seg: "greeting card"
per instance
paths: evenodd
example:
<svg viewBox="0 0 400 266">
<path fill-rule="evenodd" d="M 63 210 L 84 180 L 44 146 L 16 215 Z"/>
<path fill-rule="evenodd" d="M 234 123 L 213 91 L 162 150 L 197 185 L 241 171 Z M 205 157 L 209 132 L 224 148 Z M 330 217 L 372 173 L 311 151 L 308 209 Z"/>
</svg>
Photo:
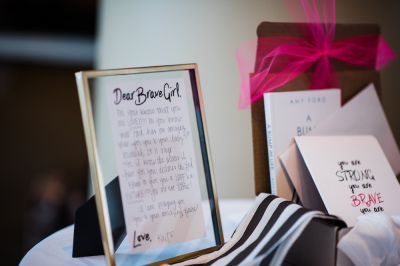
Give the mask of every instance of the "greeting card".
<svg viewBox="0 0 400 266">
<path fill-rule="evenodd" d="M 375 137 L 367 135 L 357 136 L 307 136 L 295 138 L 296 146 L 295 156 L 289 156 L 289 152 L 281 157 L 281 161 L 287 173 L 291 178 L 296 189 L 301 195 L 302 204 L 306 207 L 326 211 L 331 214 L 340 216 L 350 226 L 355 226 L 358 216 L 375 212 L 383 212 L 390 215 L 400 215 L 400 209 L 400 186 L 392 169 L 383 151 Z"/>
</svg>

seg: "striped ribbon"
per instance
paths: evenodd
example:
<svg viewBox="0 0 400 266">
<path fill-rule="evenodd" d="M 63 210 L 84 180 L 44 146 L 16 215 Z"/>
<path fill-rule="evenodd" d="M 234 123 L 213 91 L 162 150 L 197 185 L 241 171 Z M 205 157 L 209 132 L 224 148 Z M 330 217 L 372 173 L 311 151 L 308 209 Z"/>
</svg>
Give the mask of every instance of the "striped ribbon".
<svg viewBox="0 0 400 266">
<path fill-rule="evenodd" d="M 235 231 L 231 239 L 226 243 L 217 251 L 174 265 L 276 265 L 280 265 L 284 260 L 293 243 L 295 242 L 312 219 L 317 218 L 330 220 L 344 227 L 345 223 L 335 216 L 328 215 L 318 211 L 308 210 L 294 203 L 272 195 L 261 193 L 256 199 L 254 205 L 246 215 Z"/>
</svg>

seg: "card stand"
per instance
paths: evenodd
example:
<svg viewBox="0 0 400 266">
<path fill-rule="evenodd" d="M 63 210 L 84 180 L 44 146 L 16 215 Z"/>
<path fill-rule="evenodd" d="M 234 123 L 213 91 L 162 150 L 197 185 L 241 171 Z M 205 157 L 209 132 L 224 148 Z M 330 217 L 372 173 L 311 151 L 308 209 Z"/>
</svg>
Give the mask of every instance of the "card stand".
<svg viewBox="0 0 400 266">
<path fill-rule="evenodd" d="M 77 209 L 75 215 L 75 221 L 73 245 L 73 257 L 82 257 L 89 256 L 104 255 L 104 253 L 97 212 L 94 195 L 89 200 Z M 126 230 L 122 204 L 119 180 L 118 175 L 105 187 L 110 216 L 113 239 L 115 250 L 119 247 L 126 235 Z"/>
</svg>

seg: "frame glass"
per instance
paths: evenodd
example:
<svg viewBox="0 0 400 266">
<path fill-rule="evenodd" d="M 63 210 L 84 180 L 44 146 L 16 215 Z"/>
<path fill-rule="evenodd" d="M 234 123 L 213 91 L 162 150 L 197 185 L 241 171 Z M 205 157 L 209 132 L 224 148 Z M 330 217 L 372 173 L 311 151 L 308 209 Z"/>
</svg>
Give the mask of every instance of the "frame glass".
<svg viewBox="0 0 400 266">
<path fill-rule="evenodd" d="M 108 265 L 135 265 L 172 263 L 210 252 L 219 248 L 223 243 L 223 238 L 204 113 L 197 66 L 196 64 L 108 70 L 83 71 L 76 73 L 76 78 L 89 160 L 91 178 L 95 194 L 95 198 L 104 251 Z M 113 195 L 106 194 L 105 185 L 117 177 L 119 181 L 127 235 L 120 246 L 116 247 L 112 229 L 116 224 L 112 208 L 108 203 Z"/>
</svg>

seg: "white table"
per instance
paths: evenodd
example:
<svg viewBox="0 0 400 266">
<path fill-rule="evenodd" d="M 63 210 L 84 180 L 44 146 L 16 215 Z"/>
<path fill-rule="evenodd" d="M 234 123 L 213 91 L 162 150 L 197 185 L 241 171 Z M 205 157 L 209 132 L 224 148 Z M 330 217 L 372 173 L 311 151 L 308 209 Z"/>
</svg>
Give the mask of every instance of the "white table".
<svg viewBox="0 0 400 266">
<path fill-rule="evenodd" d="M 47 265 L 99 265 L 106 265 L 106 261 L 104 256 L 97 256 L 77 258 L 72 258 L 72 250 L 74 226 L 72 225 L 55 233 L 43 240 L 30 250 L 24 257 L 20 263 L 21 266 L 33 266 L 38 265 L 42 266 Z M 220 199 L 219 204 L 223 231 L 225 242 L 229 239 L 236 228 L 248 210 L 250 209 L 254 199 Z M 124 262 L 121 264 L 129 264 L 129 256 L 116 258 L 120 259 Z"/>
</svg>

